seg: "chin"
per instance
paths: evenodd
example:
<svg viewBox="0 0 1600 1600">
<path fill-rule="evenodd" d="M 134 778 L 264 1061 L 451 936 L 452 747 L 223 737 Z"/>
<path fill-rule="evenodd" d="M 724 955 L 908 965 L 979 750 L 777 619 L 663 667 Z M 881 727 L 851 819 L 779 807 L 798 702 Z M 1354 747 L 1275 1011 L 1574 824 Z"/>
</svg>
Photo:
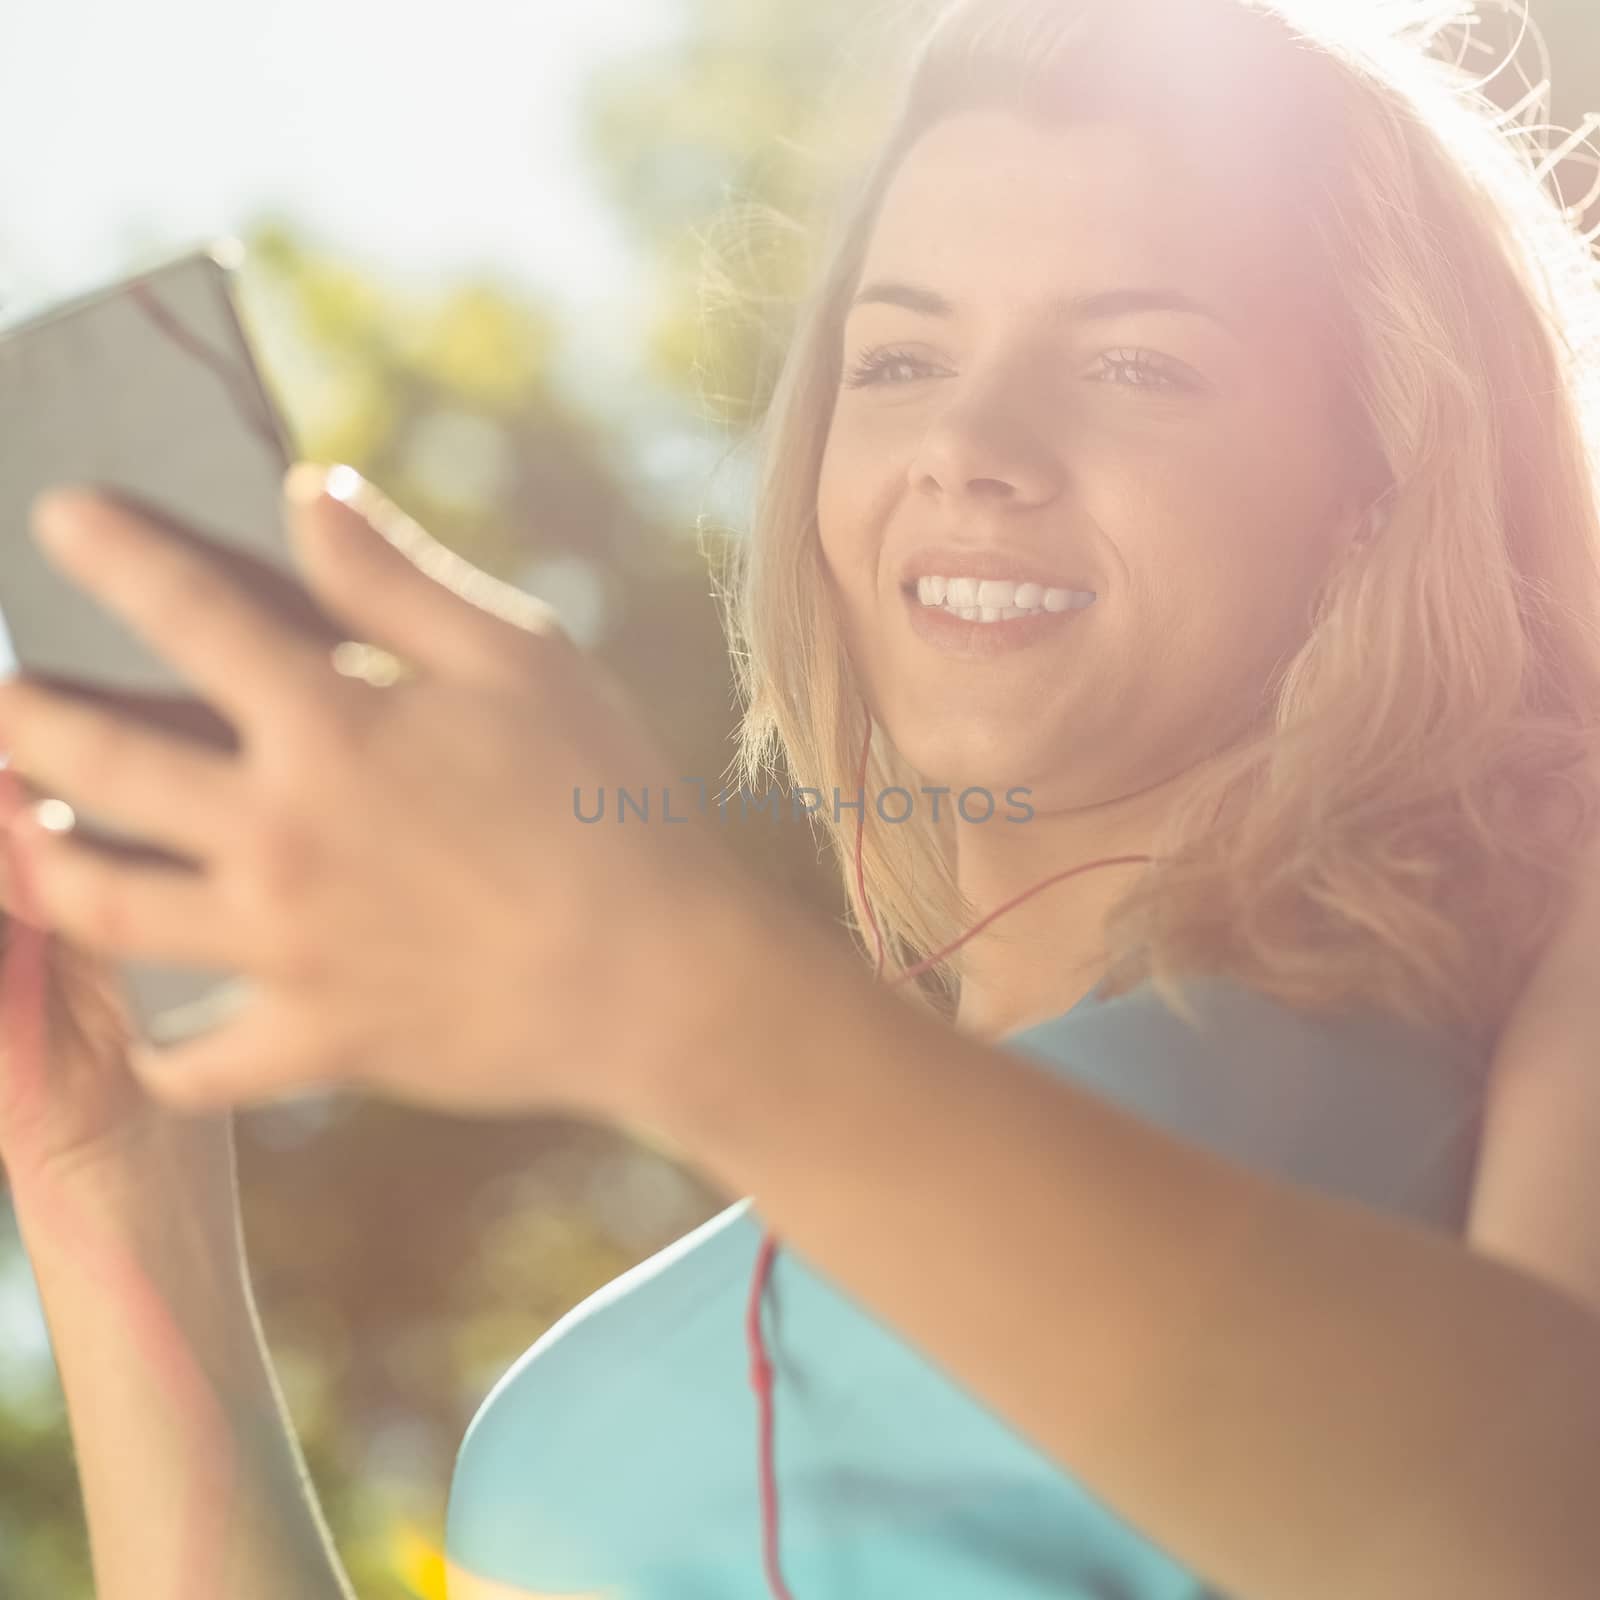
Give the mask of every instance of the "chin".
<svg viewBox="0 0 1600 1600">
<path fill-rule="evenodd" d="M 977 732 L 966 738 L 948 727 L 930 731 L 925 738 L 892 739 L 896 748 L 911 765 L 924 786 L 949 788 L 954 794 L 971 787 L 991 789 L 999 806 L 1007 788 L 1028 784 L 1038 746 L 1019 746 L 1014 736 L 998 739 Z"/>
</svg>

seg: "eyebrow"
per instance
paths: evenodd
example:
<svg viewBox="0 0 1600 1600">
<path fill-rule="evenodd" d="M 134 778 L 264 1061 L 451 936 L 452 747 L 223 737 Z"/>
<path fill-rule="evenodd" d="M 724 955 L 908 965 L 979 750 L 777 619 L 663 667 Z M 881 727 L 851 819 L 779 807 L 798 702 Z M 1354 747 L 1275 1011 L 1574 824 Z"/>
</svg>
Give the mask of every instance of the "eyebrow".
<svg viewBox="0 0 1600 1600">
<path fill-rule="evenodd" d="M 1042 308 L 1044 323 L 1052 328 L 1066 322 L 1100 320 L 1140 311 L 1169 310 L 1208 318 L 1238 338 L 1241 334 L 1235 323 L 1215 308 L 1183 292 L 1164 288 L 1125 288 L 1080 295 L 1053 297 Z M 896 280 L 878 280 L 864 286 L 851 302 L 850 309 L 867 304 L 889 304 L 941 319 L 955 316 L 954 303 L 933 289 Z"/>
</svg>

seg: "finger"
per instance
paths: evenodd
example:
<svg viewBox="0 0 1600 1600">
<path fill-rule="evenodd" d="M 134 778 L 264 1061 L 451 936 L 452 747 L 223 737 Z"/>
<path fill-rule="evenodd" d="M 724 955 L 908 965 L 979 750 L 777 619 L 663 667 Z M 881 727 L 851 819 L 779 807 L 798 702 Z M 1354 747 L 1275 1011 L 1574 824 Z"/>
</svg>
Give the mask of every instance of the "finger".
<svg viewBox="0 0 1600 1600">
<path fill-rule="evenodd" d="M 264 951 L 247 918 L 227 908 L 211 875 L 187 869 L 118 860 L 43 824 L 35 807 L 12 823 L 23 850 L 22 871 L 30 881 L 33 902 L 46 925 L 96 953 L 115 957 L 239 971 L 258 971 Z"/>
<path fill-rule="evenodd" d="M 282 721 L 325 699 L 332 681 L 326 648 L 252 597 L 189 539 L 96 493 L 66 487 L 50 491 L 33 501 L 31 520 L 36 537 L 51 561 L 119 616 L 159 654 L 178 668 L 192 686 L 245 731 Z"/>
<path fill-rule="evenodd" d="M 312 1035 L 303 1011 L 296 1013 L 253 991 L 240 991 L 238 1017 L 184 1043 L 160 1046 L 142 1040 L 131 1049 L 128 1064 L 152 1097 L 174 1108 L 198 1111 L 230 1108 L 249 1109 L 332 1086 L 334 1072 L 324 1058 L 326 1043 Z"/>
<path fill-rule="evenodd" d="M 242 782 L 236 761 L 183 738 L 146 728 L 120 714 L 26 679 L 0 680 L 0 728 L 5 728 L 11 765 L 37 787 L 79 804 L 145 840 L 202 860 L 217 854 L 237 822 Z"/>
<path fill-rule="evenodd" d="M 455 678 L 500 680 L 509 666 L 524 672 L 538 660 L 541 649 L 572 649 L 551 606 L 476 567 L 435 539 L 346 465 L 328 469 L 300 462 L 285 476 L 284 491 L 296 556 L 321 604 L 363 640 L 381 645 L 403 659 Z"/>
</svg>

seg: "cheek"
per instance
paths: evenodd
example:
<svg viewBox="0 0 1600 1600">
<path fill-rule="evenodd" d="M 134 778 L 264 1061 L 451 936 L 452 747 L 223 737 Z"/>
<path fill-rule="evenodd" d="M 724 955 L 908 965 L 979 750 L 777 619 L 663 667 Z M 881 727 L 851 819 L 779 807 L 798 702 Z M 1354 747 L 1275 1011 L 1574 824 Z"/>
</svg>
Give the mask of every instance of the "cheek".
<svg viewBox="0 0 1600 1600">
<path fill-rule="evenodd" d="M 1138 540 L 1170 583 L 1196 583 L 1207 589 L 1268 595 L 1300 590 L 1327 563 L 1337 471 L 1292 430 L 1274 429 L 1268 419 L 1246 417 L 1204 439 L 1187 440 L 1143 464 L 1142 471 L 1121 474 L 1126 503 L 1150 532 Z"/>
<path fill-rule="evenodd" d="M 885 472 L 882 460 L 863 448 L 860 438 L 839 434 L 829 439 L 820 468 L 817 497 L 818 534 L 824 562 L 835 582 L 853 596 L 873 583 L 878 555 L 876 529 L 880 524 L 876 508 L 884 503 L 890 476 Z"/>
<path fill-rule="evenodd" d="M 1167 671 L 1188 682 L 1203 696 L 1229 698 L 1255 688 L 1280 661 L 1297 650 L 1309 633 L 1313 603 L 1322 568 L 1311 532 L 1296 524 L 1293 508 L 1238 506 L 1219 515 L 1179 525 L 1184 538 L 1141 553 L 1141 589 L 1149 598 L 1148 613 L 1136 624 L 1153 673 Z"/>
<path fill-rule="evenodd" d="M 1147 472 L 1138 484 L 1123 479 L 1124 494 L 1106 522 L 1130 581 L 1135 633 L 1157 662 L 1210 662 L 1213 675 L 1228 676 L 1230 662 L 1242 679 L 1251 677 L 1306 637 L 1313 603 L 1328 563 L 1330 518 L 1325 483 L 1314 474 L 1284 467 L 1288 457 L 1258 442 L 1247 448 L 1220 449 L 1205 456 L 1175 453 Z"/>
</svg>

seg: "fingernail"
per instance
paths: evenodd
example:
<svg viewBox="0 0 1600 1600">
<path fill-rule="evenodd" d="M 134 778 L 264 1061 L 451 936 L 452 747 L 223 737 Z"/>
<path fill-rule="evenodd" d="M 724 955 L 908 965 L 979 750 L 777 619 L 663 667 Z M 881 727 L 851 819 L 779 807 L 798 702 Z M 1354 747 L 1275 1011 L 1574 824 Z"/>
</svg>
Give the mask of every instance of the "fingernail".
<svg viewBox="0 0 1600 1600">
<path fill-rule="evenodd" d="M 347 505 L 358 508 L 368 489 L 364 479 L 351 466 L 340 464 L 335 466 L 328 472 L 326 480 L 326 491 L 329 495 Z"/>
<path fill-rule="evenodd" d="M 353 468 L 344 464 L 325 466 L 309 462 L 297 464 L 291 468 L 284 481 L 284 494 L 290 502 L 302 507 L 308 506 L 324 494 L 365 516 L 372 516 L 378 504 L 378 497 L 364 478 Z"/>
<path fill-rule="evenodd" d="M 91 495 L 87 490 L 64 487 L 49 490 L 34 498 L 31 509 L 31 527 L 35 540 L 51 550 L 64 550 L 74 542 L 82 530 L 82 513 Z"/>
<path fill-rule="evenodd" d="M 24 817 L 25 825 L 53 835 L 64 835 L 72 832 L 76 826 L 76 815 L 71 805 L 61 799 L 45 798 L 28 809 Z"/>
<path fill-rule="evenodd" d="M 283 482 L 284 498 L 295 505 L 304 506 L 311 504 L 323 493 L 329 477 L 329 469 L 317 463 L 304 461 L 295 463 L 288 471 Z"/>
</svg>

